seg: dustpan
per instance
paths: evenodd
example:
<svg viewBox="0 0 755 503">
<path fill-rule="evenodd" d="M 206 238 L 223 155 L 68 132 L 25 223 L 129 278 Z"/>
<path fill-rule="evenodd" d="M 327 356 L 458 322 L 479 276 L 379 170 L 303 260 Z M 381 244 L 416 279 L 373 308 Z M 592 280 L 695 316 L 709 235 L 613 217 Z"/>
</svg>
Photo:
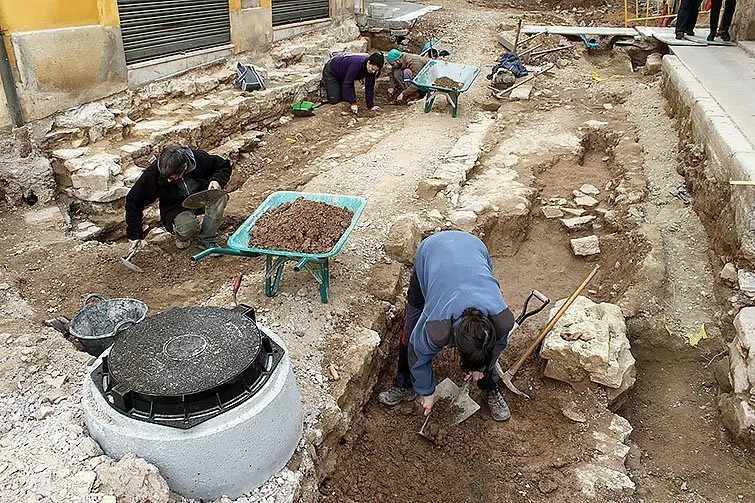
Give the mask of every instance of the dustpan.
<svg viewBox="0 0 755 503">
<path fill-rule="evenodd" d="M 451 423 L 453 425 L 457 425 L 467 419 L 480 409 L 480 405 L 469 396 L 469 387 L 471 382 L 471 378 L 466 381 L 462 387 L 458 386 L 451 378 L 446 378 L 441 383 L 436 386 L 436 394 L 439 400 L 447 399 L 451 401 L 451 406 L 461 409 L 454 417 Z"/>
<path fill-rule="evenodd" d="M 309 101 L 301 101 L 292 105 L 291 106 L 292 112 L 294 116 L 301 117 L 305 117 L 314 116 L 314 111 L 316 107 L 314 103 Z"/>
<path fill-rule="evenodd" d="M 471 375 L 460 388 L 453 380 L 447 378 L 437 385 L 435 392 L 438 401 L 447 400 L 448 406 L 461 409 L 453 418 L 448 426 L 456 426 L 470 417 L 480 409 L 480 405 L 469 396 L 469 387 L 472 381 Z M 432 437 L 425 432 L 432 413 L 426 417 L 419 433 L 419 435 L 431 441 L 435 441 Z"/>
</svg>

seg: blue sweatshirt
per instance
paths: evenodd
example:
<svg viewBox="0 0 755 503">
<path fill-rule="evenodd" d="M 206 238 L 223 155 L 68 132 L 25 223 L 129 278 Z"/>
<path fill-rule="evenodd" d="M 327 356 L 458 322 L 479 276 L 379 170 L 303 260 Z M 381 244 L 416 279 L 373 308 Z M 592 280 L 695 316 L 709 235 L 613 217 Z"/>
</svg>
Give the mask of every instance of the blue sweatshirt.
<svg viewBox="0 0 755 503">
<path fill-rule="evenodd" d="M 342 89 L 343 99 L 353 105 L 357 102 L 354 84 L 355 80 L 365 80 L 365 96 L 367 108 L 370 109 L 374 107 L 374 97 L 375 75 L 368 72 L 367 67 L 368 55 L 347 55 L 334 57 L 330 61 L 330 70 L 339 80 L 342 84 Z"/>
<path fill-rule="evenodd" d="M 490 317 L 496 330 L 496 344 L 493 351 L 493 358 L 487 367 L 491 370 L 507 343 L 511 322 L 506 322 L 506 315 L 511 319 L 510 312 L 502 296 L 499 283 L 492 273 L 492 263 L 487 249 L 482 241 L 469 233 L 457 231 L 444 231 L 427 238 L 420 245 L 416 254 L 415 269 L 425 301 L 424 307 L 418 322 L 412 331 L 409 340 L 417 359 L 410 363 L 414 389 L 419 394 L 425 396 L 433 394 L 435 390 L 435 380 L 432 368 L 432 358 L 445 347 L 453 347 L 453 331 L 460 321 L 463 312 L 470 307 L 480 310 L 483 315 Z"/>
</svg>

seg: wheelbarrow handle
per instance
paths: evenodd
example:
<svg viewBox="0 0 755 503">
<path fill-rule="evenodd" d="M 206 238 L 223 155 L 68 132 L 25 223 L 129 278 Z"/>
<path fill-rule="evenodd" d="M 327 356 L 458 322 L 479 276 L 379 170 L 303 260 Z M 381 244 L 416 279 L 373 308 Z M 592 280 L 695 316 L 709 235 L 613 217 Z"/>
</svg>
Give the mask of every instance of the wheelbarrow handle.
<svg viewBox="0 0 755 503">
<path fill-rule="evenodd" d="M 515 322 L 520 325 L 528 318 L 540 312 L 550 303 L 550 299 L 536 289 L 533 289 L 525 301 L 521 313 Z M 534 299 L 535 299 L 541 304 L 529 310 L 529 303 Z"/>
</svg>

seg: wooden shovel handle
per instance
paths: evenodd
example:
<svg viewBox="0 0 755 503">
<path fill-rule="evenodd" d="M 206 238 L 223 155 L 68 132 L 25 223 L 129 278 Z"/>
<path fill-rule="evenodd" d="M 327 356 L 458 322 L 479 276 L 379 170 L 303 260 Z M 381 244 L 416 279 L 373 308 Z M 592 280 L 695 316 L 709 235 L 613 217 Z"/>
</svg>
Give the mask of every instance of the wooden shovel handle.
<svg viewBox="0 0 755 503">
<path fill-rule="evenodd" d="M 508 371 L 511 375 L 515 374 L 524 362 L 535 350 L 553 328 L 566 311 L 591 281 L 600 269 L 600 264 L 596 266 L 582 283 L 571 295 L 533 342 L 526 351 L 519 359 Z"/>
</svg>

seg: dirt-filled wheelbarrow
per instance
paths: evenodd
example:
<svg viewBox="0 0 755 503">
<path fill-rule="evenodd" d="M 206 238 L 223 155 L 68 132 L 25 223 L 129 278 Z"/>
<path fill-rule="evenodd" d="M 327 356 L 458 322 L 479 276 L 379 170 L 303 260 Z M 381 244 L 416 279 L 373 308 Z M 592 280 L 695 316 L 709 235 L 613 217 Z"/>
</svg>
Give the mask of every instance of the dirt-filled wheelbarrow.
<svg viewBox="0 0 755 503">
<path fill-rule="evenodd" d="M 425 113 L 429 113 L 434 103 L 435 99 L 439 93 L 446 95 L 452 108 L 452 116 L 456 118 L 458 110 L 458 103 L 460 95 L 468 90 L 476 79 L 480 72 L 479 68 L 473 66 L 436 60 L 429 61 L 411 82 L 421 90 L 426 92 Z"/>
<path fill-rule="evenodd" d="M 356 197 L 341 195 L 282 191 L 271 194 L 235 232 L 227 241 L 227 247 L 210 248 L 192 257 L 192 261 L 196 262 L 211 254 L 218 254 L 245 257 L 265 256 L 265 295 L 272 298 L 277 292 L 280 284 L 284 266 L 289 262 L 294 262 L 294 271 L 307 271 L 318 283 L 322 302 L 327 303 L 330 291 L 330 258 L 340 252 L 357 223 L 366 205 L 366 200 Z M 286 203 L 293 202 L 300 198 L 349 209 L 353 214 L 351 222 L 332 249 L 325 253 L 316 254 L 250 247 L 250 232 L 263 214 Z"/>
</svg>

